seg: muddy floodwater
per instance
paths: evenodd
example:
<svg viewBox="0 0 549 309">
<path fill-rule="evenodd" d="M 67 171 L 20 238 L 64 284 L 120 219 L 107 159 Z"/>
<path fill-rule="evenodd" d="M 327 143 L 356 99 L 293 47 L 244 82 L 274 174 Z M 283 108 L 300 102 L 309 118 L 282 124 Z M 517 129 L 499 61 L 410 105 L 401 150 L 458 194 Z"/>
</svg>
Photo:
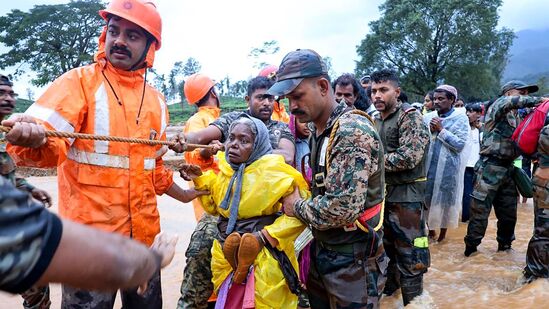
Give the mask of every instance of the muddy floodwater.
<svg viewBox="0 0 549 309">
<path fill-rule="evenodd" d="M 466 229 L 466 224 L 461 224 L 457 230 L 449 230 L 446 240 L 440 243 L 430 244 L 431 252 L 431 266 L 424 278 L 424 294 L 406 308 L 549 308 L 549 280 L 542 279 L 525 286 L 520 284 L 521 273 L 524 266 L 527 243 L 532 234 L 533 222 L 533 207 L 530 199 L 527 204 L 519 204 L 516 238 L 511 252 L 497 252 L 497 243 L 495 239 L 496 220 L 492 214 L 486 235 L 477 253 L 468 258 L 463 255 L 464 246 L 463 239 Z M 164 308 L 176 308 L 185 260 L 184 253 L 195 225 L 193 212 L 191 204 L 181 204 L 166 196 L 160 196 L 159 202 L 162 230 L 180 235 L 174 262 L 162 271 L 162 281 Z M 54 200 L 57 200 L 56 177 L 38 177 L 29 179 L 34 184 L 51 192 Z M 0 309 L 22 308 L 20 297 L 0 292 Z M 393 296 L 382 298 L 381 308 L 402 308 L 400 292 L 396 292 Z M 52 308 L 60 308 L 61 293 L 59 285 L 52 285 Z M 186 182 L 177 180 L 180 185 L 186 186 Z M 114 308 L 121 308 L 118 300 Z M 52 210 L 57 212 L 57 206 L 53 205 Z"/>
</svg>

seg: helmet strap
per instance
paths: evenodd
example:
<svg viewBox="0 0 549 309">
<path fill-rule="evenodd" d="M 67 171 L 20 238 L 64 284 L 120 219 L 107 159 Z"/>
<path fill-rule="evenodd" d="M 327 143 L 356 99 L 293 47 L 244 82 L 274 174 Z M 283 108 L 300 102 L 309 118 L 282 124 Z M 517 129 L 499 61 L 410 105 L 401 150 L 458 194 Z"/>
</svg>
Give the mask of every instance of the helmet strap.
<svg viewBox="0 0 549 309">
<path fill-rule="evenodd" d="M 144 61 L 154 39 L 149 36 L 148 37 L 147 42 L 144 50 L 141 56 L 137 62 L 128 70 L 130 71 L 134 71 L 140 69 L 144 66 L 146 66 L 145 61 Z"/>
</svg>

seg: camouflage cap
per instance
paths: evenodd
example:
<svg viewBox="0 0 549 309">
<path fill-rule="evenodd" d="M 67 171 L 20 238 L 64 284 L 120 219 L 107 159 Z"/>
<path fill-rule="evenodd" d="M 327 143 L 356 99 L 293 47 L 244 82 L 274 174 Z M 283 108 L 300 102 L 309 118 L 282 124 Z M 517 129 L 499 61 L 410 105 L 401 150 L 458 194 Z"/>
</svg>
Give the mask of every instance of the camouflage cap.
<svg viewBox="0 0 549 309">
<path fill-rule="evenodd" d="M 283 59 L 276 74 L 276 82 L 267 92 L 267 94 L 278 96 L 286 95 L 294 90 L 301 82 L 304 78 L 320 76 L 321 75 L 328 74 L 327 67 L 320 55 L 314 51 L 309 49 L 298 49 L 287 54 Z"/>
<path fill-rule="evenodd" d="M 12 87 L 13 85 L 14 84 L 10 81 L 9 77 L 6 76 L 2 74 L 0 74 L 0 85 L 8 86 Z"/>
<path fill-rule="evenodd" d="M 503 95 L 508 91 L 514 89 L 522 90 L 523 89 L 527 89 L 529 94 L 530 93 L 538 92 L 539 88 L 537 85 L 529 85 L 522 81 L 518 80 L 511 80 L 503 85 L 501 89 L 501 95 Z"/>
</svg>

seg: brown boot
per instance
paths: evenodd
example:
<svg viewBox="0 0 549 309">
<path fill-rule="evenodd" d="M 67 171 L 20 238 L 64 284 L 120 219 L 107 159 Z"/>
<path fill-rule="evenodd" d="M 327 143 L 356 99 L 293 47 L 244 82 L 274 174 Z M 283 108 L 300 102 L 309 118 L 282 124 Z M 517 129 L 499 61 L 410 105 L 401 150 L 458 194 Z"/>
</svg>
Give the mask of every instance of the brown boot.
<svg viewBox="0 0 549 309">
<path fill-rule="evenodd" d="M 260 251 L 262 250 L 263 246 L 259 239 L 251 233 L 245 233 L 241 239 L 240 246 L 238 252 L 238 258 L 237 267 L 234 273 L 233 282 L 238 284 L 242 284 L 246 278 L 248 274 L 248 270 L 255 260 Z"/>
<path fill-rule="evenodd" d="M 239 249 L 241 238 L 240 234 L 237 232 L 232 232 L 226 239 L 222 249 L 225 258 L 229 263 L 234 271 L 236 270 L 237 266 L 237 256 Z"/>
</svg>

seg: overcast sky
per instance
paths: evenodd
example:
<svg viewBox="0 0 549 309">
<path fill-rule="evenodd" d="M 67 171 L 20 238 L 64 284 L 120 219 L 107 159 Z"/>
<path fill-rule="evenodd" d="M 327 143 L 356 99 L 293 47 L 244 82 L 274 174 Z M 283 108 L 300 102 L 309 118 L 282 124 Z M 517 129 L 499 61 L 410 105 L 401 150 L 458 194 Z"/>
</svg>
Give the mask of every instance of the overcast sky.
<svg viewBox="0 0 549 309">
<path fill-rule="evenodd" d="M 368 23 L 380 17 L 378 6 L 384 1 L 380 0 L 341 0 L 337 1 L 311 0 L 279 0 L 275 1 L 231 0 L 200 0 L 196 1 L 156 0 L 157 6 L 163 19 L 162 48 L 157 54 L 154 67 L 162 73 L 168 73 L 175 61 L 183 61 L 190 57 L 194 57 L 201 63 L 203 72 L 219 80 L 228 74 L 233 81 L 240 79 L 246 79 L 256 74 L 258 70 L 252 67 L 253 62 L 248 56 L 251 48 L 261 46 L 264 41 L 275 40 L 279 42 L 280 52 L 268 61 L 278 65 L 282 57 L 288 52 L 297 48 L 312 48 L 324 56 L 331 56 L 333 68 L 336 73 L 353 72 L 357 58 L 356 47 L 369 31 Z M 516 30 L 549 28 L 549 0 L 504 0 L 500 13 L 500 25 Z M 0 12 L 3 15 L 15 8 L 26 11 L 38 4 L 52 4 L 69 2 L 61 0 L 18 0 L 3 2 Z M 24 97 L 28 84 L 24 79 L 16 83 L 16 90 Z M 35 89 L 37 96 L 41 93 L 41 89 Z"/>
</svg>

